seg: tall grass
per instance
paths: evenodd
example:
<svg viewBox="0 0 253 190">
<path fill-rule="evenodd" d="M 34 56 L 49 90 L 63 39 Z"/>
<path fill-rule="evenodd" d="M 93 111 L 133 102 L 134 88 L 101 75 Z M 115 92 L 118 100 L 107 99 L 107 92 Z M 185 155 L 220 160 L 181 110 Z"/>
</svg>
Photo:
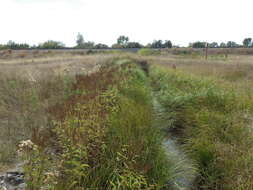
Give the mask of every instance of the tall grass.
<svg viewBox="0 0 253 190">
<path fill-rule="evenodd" d="M 0 171 L 2 166 L 7 165 L 5 166 L 11 165 L 17 161 L 17 157 L 16 152 L 18 142 L 25 139 L 29 138 L 38 131 L 48 127 L 48 121 L 46 109 L 51 105 L 53 105 L 57 102 L 63 101 L 64 94 L 65 94 L 64 90 L 59 86 L 62 86 L 64 82 L 64 77 L 48 76 L 47 80 L 43 80 L 31 81 L 25 77 L 21 77 L 17 75 L 11 75 L 7 72 L 8 73 L 1 73 L 0 80 L 0 119 L 1 117 L 0 126 L 0 144 L 1 142 L 0 151 Z"/>
<path fill-rule="evenodd" d="M 168 69 L 153 67 L 150 74 L 152 78 L 154 88 L 158 96 L 159 101 L 167 111 L 167 115 L 168 123 L 167 130 L 180 137 L 181 141 L 185 148 L 191 151 L 192 158 L 196 160 L 199 166 L 200 176 L 196 183 L 200 189 L 247 189 L 249 190 L 253 188 L 252 162 L 253 156 L 253 139 L 251 118 L 253 105 L 252 101 L 245 95 L 237 93 L 234 89 L 224 87 L 224 85 L 220 85 L 214 80 L 206 79 L 199 77 Z"/>
<path fill-rule="evenodd" d="M 166 183 L 172 175 L 169 164 L 162 146 L 162 139 L 159 128 L 153 128 L 153 111 L 149 81 L 144 72 L 135 64 L 128 60 L 117 60 L 117 59 L 99 68 L 98 72 L 87 75 L 78 75 L 71 88 L 72 93 L 64 102 L 51 107 L 49 110 L 53 124 L 50 132 L 46 131 L 39 133 L 38 138 L 32 140 L 38 145 L 38 149 L 28 154 L 25 170 L 31 169 L 35 172 L 26 174 L 28 184 L 27 189 L 35 189 L 41 187 L 49 189 L 66 189 L 70 190 L 83 189 L 120 189 L 124 190 L 129 189 L 164 189 L 167 185 Z M 41 185 L 43 180 L 48 181 L 48 186 Z"/>
</svg>

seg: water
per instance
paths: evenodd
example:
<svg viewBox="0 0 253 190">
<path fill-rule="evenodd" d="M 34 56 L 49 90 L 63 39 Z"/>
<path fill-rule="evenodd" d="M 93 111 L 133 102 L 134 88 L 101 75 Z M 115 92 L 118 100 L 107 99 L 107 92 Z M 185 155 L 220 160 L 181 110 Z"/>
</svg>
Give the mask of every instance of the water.
<svg viewBox="0 0 253 190">
<path fill-rule="evenodd" d="M 163 143 L 163 147 L 164 149 L 170 164 L 172 165 L 170 168 L 171 171 L 169 171 L 172 176 L 169 180 L 168 183 L 176 190 L 188 190 L 193 188 L 193 183 L 196 177 L 197 173 L 196 168 L 193 161 L 191 160 L 187 154 L 177 142 L 177 139 L 171 134 L 170 134 L 164 139 Z M 154 126 L 157 127 L 164 128 L 169 125 L 166 125 L 169 121 L 165 119 L 166 114 L 168 115 L 165 110 L 155 97 L 154 95 L 153 98 L 153 105 L 156 116 L 155 122 Z"/>
</svg>

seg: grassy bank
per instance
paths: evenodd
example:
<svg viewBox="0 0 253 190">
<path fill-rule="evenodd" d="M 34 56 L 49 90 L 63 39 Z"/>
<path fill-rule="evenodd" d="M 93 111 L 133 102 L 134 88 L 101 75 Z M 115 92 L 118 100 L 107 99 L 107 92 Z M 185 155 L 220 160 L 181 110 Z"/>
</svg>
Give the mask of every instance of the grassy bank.
<svg viewBox="0 0 253 190">
<path fill-rule="evenodd" d="M 154 116 L 151 97 L 151 91 L 148 78 L 140 67 L 128 60 L 114 60 L 113 63 L 106 63 L 98 72 L 88 75 L 78 75 L 71 87 L 71 93 L 65 101 L 49 108 L 50 117 L 52 118 L 51 128 L 39 132 L 32 140 L 37 145 L 33 151 L 29 151 L 25 160 L 29 160 L 25 166 L 26 176 L 28 183 L 28 189 L 38 189 L 42 187 L 47 189 L 116 189 L 162 189 L 166 187 L 166 182 L 173 177 L 173 172 L 170 168 L 170 163 L 166 157 L 161 145 L 162 139 L 159 128 L 153 127 L 153 122 Z M 49 185 L 45 187 L 45 180 Z"/>
<path fill-rule="evenodd" d="M 249 190 L 253 188 L 252 162 L 253 156 L 252 115 L 253 104 L 247 94 L 239 93 L 234 89 L 217 83 L 217 81 L 187 74 L 183 72 L 162 68 L 153 67 L 151 70 L 152 84 L 156 92 L 159 101 L 163 106 L 167 113 L 168 124 L 166 129 L 179 137 L 181 142 L 185 148 L 189 150 L 193 159 L 197 161 L 199 167 L 200 175 L 196 183 L 200 189 L 247 189 Z"/>
</svg>

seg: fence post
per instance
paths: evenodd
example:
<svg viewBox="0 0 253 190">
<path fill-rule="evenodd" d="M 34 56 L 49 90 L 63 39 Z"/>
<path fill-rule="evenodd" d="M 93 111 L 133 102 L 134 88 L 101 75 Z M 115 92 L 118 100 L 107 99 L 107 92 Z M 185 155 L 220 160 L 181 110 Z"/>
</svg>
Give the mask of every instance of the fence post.
<svg viewBox="0 0 253 190">
<path fill-rule="evenodd" d="M 205 58 L 207 61 L 208 55 L 208 43 L 206 43 L 205 52 Z"/>
</svg>

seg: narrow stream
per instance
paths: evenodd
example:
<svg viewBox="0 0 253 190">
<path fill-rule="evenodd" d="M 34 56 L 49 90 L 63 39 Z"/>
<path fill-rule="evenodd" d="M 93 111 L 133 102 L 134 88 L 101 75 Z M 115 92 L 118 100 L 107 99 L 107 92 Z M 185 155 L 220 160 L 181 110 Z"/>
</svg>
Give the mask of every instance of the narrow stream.
<svg viewBox="0 0 253 190">
<path fill-rule="evenodd" d="M 168 182 L 169 184 L 174 187 L 175 190 L 186 190 L 193 189 L 193 183 L 195 178 L 197 174 L 196 167 L 195 167 L 193 162 L 182 149 L 178 144 L 176 138 L 174 138 L 170 133 L 169 135 L 165 137 L 163 144 L 164 149 L 170 164 L 172 165 L 171 170 L 170 172 L 174 175 L 172 177 Z M 155 114 L 155 118 L 156 117 L 154 126 L 162 128 L 166 127 L 166 122 L 168 122 L 165 118 L 165 114 L 167 114 L 162 106 L 157 100 L 153 94 L 153 106 Z"/>
<path fill-rule="evenodd" d="M 0 190 L 24 190 L 25 188 L 24 175 L 21 163 L 17 163 L 13 168 L 8 170 L 7 172 L 1 173 L 0 174 Z"/>
</svg>

